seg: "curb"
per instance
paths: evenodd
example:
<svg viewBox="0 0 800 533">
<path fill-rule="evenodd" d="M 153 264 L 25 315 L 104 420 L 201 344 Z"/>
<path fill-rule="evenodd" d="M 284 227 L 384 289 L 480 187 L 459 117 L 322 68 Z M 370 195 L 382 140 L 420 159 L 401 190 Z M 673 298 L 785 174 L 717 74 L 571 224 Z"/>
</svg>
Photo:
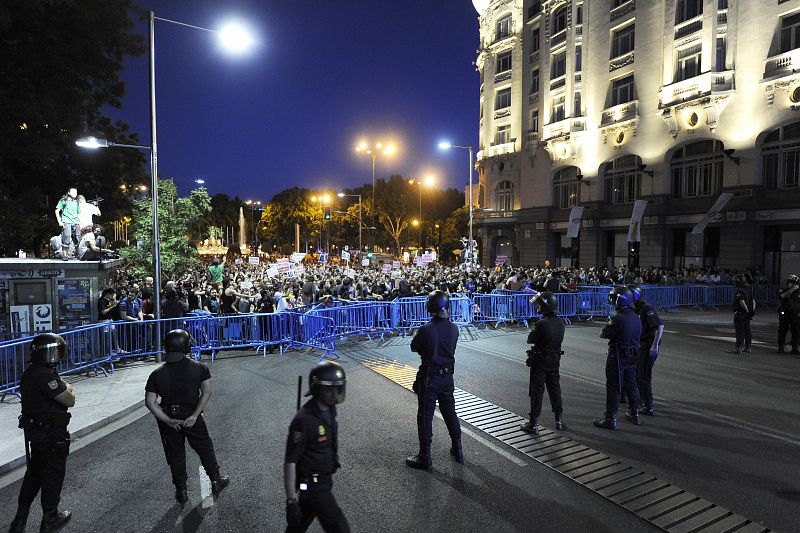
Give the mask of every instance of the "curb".
<svg viewBox="0 0 800 533">
<path fill-rule="evenodd" d="M 123 418 L 133 412 L 144 406 L 144 400 L 140 400 L 134 404 L 120 411 L 74 431 L 70 432 L 72 441 L 85 437 L 95 431 Z M 23 454 L 22 456 L 0 465 L 0 476 L 5 475 L 26 464 L 26 459 Z"/>
</svg>

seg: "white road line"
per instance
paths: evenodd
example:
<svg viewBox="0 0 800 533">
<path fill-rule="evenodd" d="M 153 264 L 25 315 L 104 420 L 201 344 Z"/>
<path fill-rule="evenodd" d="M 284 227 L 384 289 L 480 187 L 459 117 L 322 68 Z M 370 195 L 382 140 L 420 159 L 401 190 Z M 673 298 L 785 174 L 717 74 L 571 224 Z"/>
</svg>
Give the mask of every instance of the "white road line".
<svg viewBox="0 0 800 533">
<path fill-rule="evenodd" d="M 200 491 L 202 503 L 202 508 L 208 508 L 213 507 L 214 503 L 211 490 L 211 482 L 209 478 L 204 470 L 202 466 L 199 466 L 199 475 L 198 475 L 200 486 Z"/>
<path fill-rule="evenodd" d="M 709 419 L 746 431 L 794 445 L 800 446 L 800 436 L 790 433 L 778 431 L 769 427 L 711 411 L 693 408 L 683 403 L 665 399 L 659 396 L 653 396 L 659 403 L 672 406 L 682 412 L 694 415 L 700 418 Z M 569 371 L 562 371 L 562 375 L 600 387 L 605 388 L 605 381 L 589 377 Z M 525 364 L 522 360 L 501 353 L 485 350 L 480 350 L 481 352 L 514 362 Z M 474 348 L 468 348 L 476 351 Z"/>
</svg>

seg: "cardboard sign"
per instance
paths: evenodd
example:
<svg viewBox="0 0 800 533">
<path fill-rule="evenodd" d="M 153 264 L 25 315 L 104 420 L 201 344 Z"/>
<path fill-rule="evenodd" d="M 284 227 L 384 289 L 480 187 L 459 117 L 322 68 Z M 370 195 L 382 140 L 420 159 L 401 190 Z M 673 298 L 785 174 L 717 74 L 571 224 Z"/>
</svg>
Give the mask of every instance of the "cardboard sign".
<svg viewBox="0 0 800 533">
<path fill-rule="evenodd" d="M 370 263 L 370 261 L 368 258 L 364 258 L 363 260 L 362 258 L 361 265 L 364 267 L 368 267 Z"/>
<path fill-rule="evenodd" d="M 243 259 L 242 258 L 238 258 L 233 262 L 237 265 L 240 265 L 244 263 Z"/>
<path fill-rule="evenodd" d="M 420 257 L 422 257 L 421 261 L 427 263 L 435 261 L 435 255 L 431 253 L 425 253 Z"/>
<path fill-rule="evenodd" d="M 384 274 L 388 273 L 392 271 L 392 265 L 385 263 L 384 265 L 383 263 L 381 270 Z"/>
<path fill-rule="evenodd" d="M 341 255 L 341 259 L 347 261 L 351 260 L 350 259 L 350 253 L 346 251 L 342 250 Z"/>
<path fill-rule="evenodd" d="M 401 262 L 396 260 L 392 262 L 391 268 L 394 270 L 400 270 L 401 268 Z"/>
<path fill-rule="evenodd" d="M 267 269 L 266 273 L 270 278 L 275 277 L 279 275 L 279 273 L 277 265 L 272 265 Z"/>
<path fill-rule="evenodd" d="M 304 259 L 307 254 L 305 253 L 295 252 L 297 253 L 292 253 L 290 260 L 293 263 L 300 263 Z"/>
<path fill-rule="evenodd" d="M 291 266 L 291 265 L 288 258 L 282 258 L 277 260 L 276 265 L 279 273 L 286 273 L 290 270 Z"/>
<path fill-rule="evenodd" d="M 259 265 L 260 263 L 260 257 L 258 256 L 249 256 L 248 260 L 249 264 L 254 265 Z"/>
</svg>

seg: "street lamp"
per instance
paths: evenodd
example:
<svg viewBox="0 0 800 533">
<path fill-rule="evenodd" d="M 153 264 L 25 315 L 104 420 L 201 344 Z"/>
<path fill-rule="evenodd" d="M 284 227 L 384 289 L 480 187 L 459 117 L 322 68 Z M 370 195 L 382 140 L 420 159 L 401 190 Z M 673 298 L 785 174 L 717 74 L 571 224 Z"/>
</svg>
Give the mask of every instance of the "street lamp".
<svg viewBox="0 0 800 533">
<path fill-rule="evenodd" d="M 260 210 L 262 202 L 260 201 L 248 200 L 244 203 L 250 206 L 251 212 L 251 222 L 252 242 L 257 245 L 257 234 L 256 227 L 254 221 L 254 212 L 257 207 Z"/>
<path fill-rule="evenodd" d="M 371 145 L 365 141 L 361 141 L 355 148 L 356 152 L 370 155 L 372 163 L 372 203 L 373 215 L 375 210 L 375 174 L 376 160 L 379 155 L 393 155 L 396 151 L 396 147 L 392 144 L 388 144 L 384 145 L 382 142 L 378 142 L 373 145 Z"/>
<path fill-rule="evenodd" d="M 323 210 L 323 214 L 321 218 L 319 241 L 318 247 L 321 249 L 322 245 L 321 241 L 322 237 L 322 232 L 323 226 L 325 222 L 325 211 L 329 208 L 331 201 L 331 196 L 328 194 L 324 194 L 317 196 L 312 196 L 310 200 L 314 203 L 321 203 Z M 326 246 L 328 254 L 330 252 L 329 229 L 329 224 L 328 226 L 327 239 L 327 244 Z"/>
<path fill-rule="evenodd" d="M 419 243 L 420 248 L 422 248 L 422 227 L 421 225 L 423 220 L 422 213 L 422 191 L 423 185 L 430 187 L 434 185 L 435 181 L 435 177 L 428 175 L 423 180 L 417 179 L 410 179 L 408 183 L 412 185 L 416 183 L 419 185 L 419 218 L 420 228 L 418 237 Z"/>
<path fill-rule="evenodd" d="M 363 226 L 362 217 L 362 194 L 348 194 L 341 192 L 336 195 L 341 198 L 348 197 L 358 197 L 359 222 L 359 236 L 358 234 L 359 242 L 359 253 L 363 253 L 362 244 L 362 224 Z"/>
<path fill-rule="evenodd" d="M 151 140 L 150 146 L 125 145 L 91 137 L 80 139 L 75 143 L 84 148 L 127 147 L 141 149 L 149 149 L 151 158 L 151 193 L 153 228 L 153 267 L 154 281 L 156 289 L 155 306 L 155 313 L 157 318 L 161 317 L 160 292 L 161 288 L 160 279 L 160 253 L 158 211 L 158 172 L 156 112 L 155 59 L 155 20 L 166 22 L 181 26 L 217 34 L 221 45 L 225 49 L 235 53 L 240 53 L 255 44 L 255 40 L 241 26 L 229 24 L 218 30 L 214 30 L 177 21 L 158 17 L 157 18 L 152 10 L 149 13 L 148 35 L 149 53 L 149 85 Z M 157 340 L 157 349 L 160 350 L 160 336 Z"/>
<path fill-rule="evenodd" d="M 456 148 L 468 150 L 469 154 L 469 186 L 468 190 L 469 198 L 469 239 L 468 246 L 470 267 L 474 267 L 473 233 L 473 195 L 472 191 L 473 171 L 473 156 L 474 148 L 471 146 L 466 146 L 454 145 L 447 141 L 439 143 L 438 147 L 443 150 L 448 150 L 452 148 Z"/>
</svg>

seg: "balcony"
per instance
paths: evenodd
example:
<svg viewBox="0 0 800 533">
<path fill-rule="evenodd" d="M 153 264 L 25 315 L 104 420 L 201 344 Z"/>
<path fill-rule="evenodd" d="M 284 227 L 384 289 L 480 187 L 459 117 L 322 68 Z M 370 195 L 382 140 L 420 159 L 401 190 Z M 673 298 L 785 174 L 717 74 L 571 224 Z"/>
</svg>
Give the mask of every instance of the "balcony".
<svg viewBox="0 0 800 533">
<path fill-rule="evenodd" d="M 611 10 L 610 15 L 610 21 L 614 21 L 628 14 L 635 10 L 635 0 L 630 0 Z"/>
<path fill-rule="evenodd" d="M 716 72 L 712 73 L 712 92 L 719 92 L 730 91 L 734 89 L 734 70 L 727 70 L 729 71 Z"/>
<path fill-rule="evenodd" d="M 614 106 L 610 108 L 603 110 L 601 117 L 601 127 L 609 126 L 636 119 L 639 117 L 638 100 L 632 101 Z"/>
<path fill-rule="evenodd" d="M 702 30 L 703 25 L 702 14 L 696 17 L 683 22 L 675 26 L 675 40 L 677 40 Z"/>
<path fill-rule="evenodd" d="M 680 81 L 674 83 L 663 87 L 661 91 L 661 106 L 662 108 L 698 98 L 711 93 L 712 87 L 712 72 L 707 72 L 695 77 Z"/>
<path fill-rule="evenodd" d="M 495 111 L 494 116 L 495 119 L 498 119 L 508 117 L 512 115 L 512 109 L 511 107 L 507 107 Z"/>
<path fill-rule="evenodd" d="M 528 152 L 530 156 L 535 156 L 537 150 L 539 146 L 539 132 L 535 130 L 528 130 L 526 137 L 526 147 Z"/>
<path fill-rule="evenodd" d="M 529 58 L 529 64 L 534 65 L 538 64 L 540 60 L 540 53 L 541 52 L 538 51 L 530 53 Z"/>
<path fill-rule="evenodd" d="M 798 48 L 769 58 L 765 63 L 764 80 L 772 80 L 793 75 L 795 70 L 800 68 L 800 48 Z"/>
<path fill-rule="evenodd" d="M 566 42 L 567 34 L 566 30 L 562 30 L 562 31 L 554 35 L 550 40 L 550 48 L 552 49 Z"/>
<path fill-rule="evenodd" d="M 614 58 L 609 61 L 609 72 L 612 72 L 616 70 L 624 67 L 633 63 L 635 59 L 635 51 L 633 50 L 629 52 L 615 58 Z"/>
<path fill-rule="evenodd" d="M 581 132 L 585 131 L 585 117 L 574 117 L 555 122 L 544 126 L 543 140 L 546 141 L 563 136 L 567 136 L 572 133 Z"/>
<path fill-rule="evenodd" d="M 517 152 L 516 145 L 516 139 L 512 139 L 506 143 L 496 144 L 478 152 L 476 157 L 477 161 L 494 157 L 506 154 L 511 154 Z"/>
<path fill-rule="evenodd" d="M 539 99 L 539 94 L 540 94 L 537 90 L 537 92 L 530 94 L 529 95 L 528 102 L 529 100 L 529 105 L 538 103 Z"/>
<path fill-rule="evenodd" d="M 720 26 L 727 26 L 728 20 L 728 16 L 727 11 L 723 12 L 720 12 L 717 17 L 717 25 Z"/>
<path fill-rule="evenodd" d="M 496 74 L 494 78 L 494 83 L 499 83 L 504 81 L 509 80 L 512 78 L 512 70 L 507 70 L 507 71 Z"/>
</svg>

